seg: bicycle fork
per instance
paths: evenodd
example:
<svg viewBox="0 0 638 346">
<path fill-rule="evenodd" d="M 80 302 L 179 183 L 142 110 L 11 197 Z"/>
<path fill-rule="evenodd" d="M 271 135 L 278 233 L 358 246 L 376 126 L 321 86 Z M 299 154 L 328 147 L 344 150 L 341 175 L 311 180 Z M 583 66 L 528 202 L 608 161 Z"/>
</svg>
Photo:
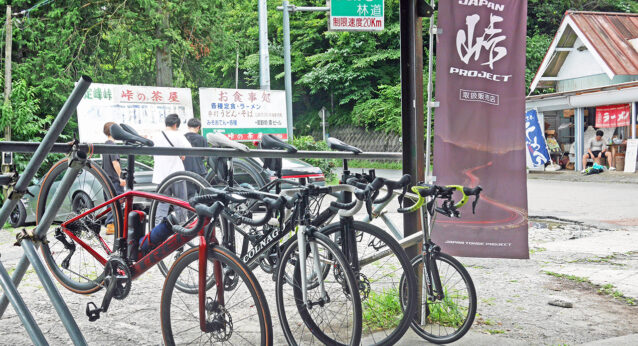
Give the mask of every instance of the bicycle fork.
<svg viewBox="0 0 638 346">
<path fill-rule="evenodd" d="M 300 225 L 297 234 L 299 253 L 299 262 L 301 285 L 303 303 L 309 310 L 315 305 L 322 305 L 328 302 L 329 299 L 325 290 L 321 268 L 320 257 L 316 241 L 310 241 L 310 249 L 313 261 L 313 267 L 314 273 L 318 281 L 322 298 L 317 302 L 313 302 L 309 301 L 307 291 L 308 284 L 306 263 L 307 251 L 306 247 L 307 243 L 306 234 L 307 226 L 303 225 Z"/>
<path fill-rule="evenodd" d="M 207 240 L 210 236 L 199 236 L 199 255 L 198 259 L 199 273 L 199 285 L 198 291 L 200 328 L 202 332 L 207 333 L 212 332 L 218 322 L 216 318 L 212 319 L 211 324 L 206 314 L 216 314 L 222 309 L 225 303 L 224 296 L 224 286 L 223 269 L 219 260 L 213 260 L 213 273 L 217 292 L 215 301 L 209 298 L 208 301 L 206 297 L 208 275 L 207 274 L 207 266 L 209 246 Z M 212 222 L 211 222 L 209 230 L 213 228 Z M 206 234 L 211 233 L 207 230 Z"/>
</svg>

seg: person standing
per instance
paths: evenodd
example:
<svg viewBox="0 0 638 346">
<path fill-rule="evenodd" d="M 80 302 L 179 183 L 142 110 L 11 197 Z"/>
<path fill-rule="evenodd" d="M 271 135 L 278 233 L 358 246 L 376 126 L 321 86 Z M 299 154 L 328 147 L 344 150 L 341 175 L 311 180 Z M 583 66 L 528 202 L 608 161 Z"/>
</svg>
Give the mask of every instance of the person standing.
<svg viewBox="0 0 638 346">
<path fill-rule="evenodd" d="M 188 126 L 188 132 L 184 135 L 190 143 L 193 148 L 199 147 L 206 148 L 207 144 L 206 139 L 200 134 L 201 128 L 201 123 L 199 119 L 193 118 L 188 120 L 187 124 Z M 185 170 L 190 171 L 205 177 L 207 172 L 204 163 L 205 158 L 202 156 L 187 156 L 184 161 Z"/>
<path fill-rule="evenodd" d="M 165 119 L 165 129 L 154 135 L 153 139 L 155 147 L 164 147 L 191 148 L 191 145 L 184 135 L 177 131 L 181 123 L 178 114 L 168 114 Z M 154 168 L 153 172 L 152 183 L 159 185 L 166 177 L 175 172 L 184 171 L 184 156 L 174 156 L 154 155 Z M 169 195 L 183 200 L 187 200 L 187 190 L 185 182 L 176 183 L 168 188 L 167 193 Z M 170 205 L 166 203 L 159 203 L 155 217 L 156 226 L 169 214 Z M 186 216 L 186 210 L 180 208 L 176 211 L 180 220 Z"/>
<path fill-rule="evenodd" d="M 114 187 L 116 196 L 123 193 L 126 183 L 125 179 L 121 179 L 121 173 L 120 156 L 116 154 L 102 154 L 102 167 L 110 180 Z M 114 122 L 108 122 L 104 124 L 103 132 L 107 137 L 105 144 L 115 144 L 113 137 L 111 135 L 110 129 Z M 113 214 L 109 213 L 106 220 L 106 228 L 107 226 L 106 234 L 109 235 L 114 234 Z"/>
</svg>

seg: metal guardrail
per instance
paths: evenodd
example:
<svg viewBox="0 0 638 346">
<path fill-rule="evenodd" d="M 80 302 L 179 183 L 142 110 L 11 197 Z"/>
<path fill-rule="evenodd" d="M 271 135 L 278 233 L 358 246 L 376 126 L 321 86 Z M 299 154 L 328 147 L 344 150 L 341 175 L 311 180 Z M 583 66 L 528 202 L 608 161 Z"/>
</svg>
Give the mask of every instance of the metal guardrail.
<svg viewBox="0 0 638 346">
<path fill-rule="evenodd" d="M 233 149 L 207 148 L 186 148 L 164 147 L 143 147 L 116 145 L 97 144 L 79 144 L 79 150 L 86 152 L 91 152 L 95 154 L 115 154 L 187 156 L 235 157 L 280 158 L 307 158 L 330 159 L 363 159 L 378 160 L 383 159 L 402 160 L 402 153 L 396 152 L 366 152 L 358 154 L 343 152 L 315 151 L 299 151 L 295 153 L 291 153 L 281 150 L 269 150 L 255 149 L 248 152 L 244 152 Z M 28 142 L 8 141 L 6 142 L 0 142 L 0 151 L 5 152 L 29 153 L 35 152 L 40 143 L 36 142 Z M 55 143 L 49 153 L 67 153 L 71 151 L 72 144 L 68 143 Z"/>
</svg>

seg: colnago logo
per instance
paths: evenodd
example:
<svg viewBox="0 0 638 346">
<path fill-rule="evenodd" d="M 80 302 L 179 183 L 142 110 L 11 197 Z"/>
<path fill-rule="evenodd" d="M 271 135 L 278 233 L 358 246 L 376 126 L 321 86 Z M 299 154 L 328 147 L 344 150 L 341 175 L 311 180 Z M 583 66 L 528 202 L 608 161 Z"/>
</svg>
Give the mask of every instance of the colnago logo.
<svg viewBox="0 0 638 346">
<path fill-rule="evenodd" d="M 249 250 L 242 260 L 246 263 L 250 260 L 265 247 L 278 237 L 280 233 L 280 229 L 278 228 L 269 233 L 264 239 L 263 239 L 258 243 L 251 249 Z"/>
</svg>

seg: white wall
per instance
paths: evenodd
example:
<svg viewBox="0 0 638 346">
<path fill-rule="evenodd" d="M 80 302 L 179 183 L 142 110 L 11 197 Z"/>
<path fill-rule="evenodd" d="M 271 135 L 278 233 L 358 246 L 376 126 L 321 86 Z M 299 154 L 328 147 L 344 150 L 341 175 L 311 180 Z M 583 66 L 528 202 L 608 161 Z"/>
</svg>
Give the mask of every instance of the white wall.
<svg viewBox="0 0 638 346">
<path fill-rule="evenodd" d="M 573 46 L 574 50 L 569 53 L 557 76 L 560 79 L 570 79 L 601 74 L 605 73 L 601 66 L 596 62 L 591 52 L 587 49 L 580 51 L 576 50 L 584 44 L 578 37 Z"/>
</svg>

